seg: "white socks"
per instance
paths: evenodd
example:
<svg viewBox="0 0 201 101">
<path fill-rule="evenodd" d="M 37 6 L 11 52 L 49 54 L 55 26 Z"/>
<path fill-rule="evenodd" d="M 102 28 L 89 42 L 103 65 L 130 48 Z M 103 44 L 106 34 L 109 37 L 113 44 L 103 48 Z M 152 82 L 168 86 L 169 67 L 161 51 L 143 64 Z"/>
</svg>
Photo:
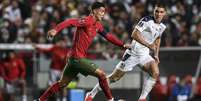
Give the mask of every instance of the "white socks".
<svg viewBox="0 0 201 101">
<path fill-rule="evenodd" d="M 146 78 L 145 78 L 142 90 L 141 94 L 139 99 L 146 99 L 147 96 L 152 89 L 156 82 L 156 81 L 157 80 L 152 77 L 148 75 L 146 75 Z M 93 99 L 97 93 L 102 90 L 99 85 L 99 84 L 100 83 L 96 84 L 94 88 L 93 88 L 91 92 L 89 92 L 90 95 Z M 108 101 L 113 101 L 113 99 L 112 99 Z"/>
<path fill-rule="evenodd" d="M 60 97 L 59 99 L 57 96 L 56 101 L 60 101 Z"/>
<path fill-rule="evenodd" d="M 142 90 L 141 94 L 139 99 L 146 99 L 147 96 L 152 89 L 156 82 L 156 79 L 152 78 L 151 76 L 147 75 L 147 78 L 145 78 Z"/>
<path fill-rule="evenodd" d="M 97 83 L 94 88 L 93 88 L 91 92 L 89 92 L 91 97 L 94 98 L 97 93 L 102 90 L 99 85 L 99 83 Z"/>
<path fill-rule="evenodd" d="M 98 82 L 94 87 L 88 94 L 90 94 L 90 95 L 93 99 L 97 93 L 102 90 Z M 109 79 L 107 79 L 108 83 L 110 84 L 111 83 Z M 113 101 L 114 99 L 110 100 L 108 101 Z"/>
<path fill-rule="evenodd" d="M 67 99 L 68 98 L 64 97 L 63 96 L 62 101 L 67 101 Z"/>
<path fill-rule="evenodd" d="M 111 99 L 107 101 L 114 101 L 114 98 Z"/>
<path fill-rule="evenodd" d="M 27 101 L 27 96 L 26 95 L 22 95 L 22 101 Z"/>
</svg>

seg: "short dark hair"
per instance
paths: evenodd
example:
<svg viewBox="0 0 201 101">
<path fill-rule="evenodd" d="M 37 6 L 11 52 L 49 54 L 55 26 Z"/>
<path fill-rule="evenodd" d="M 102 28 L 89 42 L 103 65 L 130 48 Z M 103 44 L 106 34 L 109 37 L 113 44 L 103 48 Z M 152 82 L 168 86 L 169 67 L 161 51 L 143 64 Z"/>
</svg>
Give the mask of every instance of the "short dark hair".
<svg viewBox="0 0 201 101">
<path fill-rule="evenodd" d="M 91 10 L 98 9 L 96 8 L 104 7 L 105 9 L 105 7 L 104 3 L 98 2 L 94 2 L 91 7 Z"/>
<path fill-rule="evenodd" d="M 159 2 L 155 4 L 155 8 L 156 7 L 164 8 L 166 11 L 166 5 L 163 3 Z"/>
</svg>

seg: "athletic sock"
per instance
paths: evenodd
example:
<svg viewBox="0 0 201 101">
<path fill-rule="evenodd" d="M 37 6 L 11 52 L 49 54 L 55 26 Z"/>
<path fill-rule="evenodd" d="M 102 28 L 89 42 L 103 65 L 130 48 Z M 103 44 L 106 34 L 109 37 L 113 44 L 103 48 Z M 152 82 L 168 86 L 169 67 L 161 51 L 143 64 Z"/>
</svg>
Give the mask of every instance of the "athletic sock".
<svg viewBox="0 0 201 101">
<path fill-rule="evenodd" d="M 60 90 L 60 87 L 58 82 L 56 83 L 51 86 L 41 95 L 39 99 L 41 100 L 39 101 L 46 101 L 46 99 L 54 94 Z"/>
<path fill-rule="evenodd" d="M 22 95 L 22 101 L 27 101 L 27 95 Z"/>
<path fill-rule="evenodd" d="M 93 88 L 91 92 L 89 92 L 91 97 L 94 98 L 97 93 L 102 90 L 99 85 L 99 84 L 100 83 L 96 84 L 94 88 Z"/>
<path fill-rule="evenodd" d="M 108 99 L 112 99 L 113 97 L 110 89 L 109 86 L 107 79 L 108 78 L 100 77 L 99 78 L 99 82 L 100 86 L 102 89 L 104 93 L 107 98 Z"/>
<path fill-rule="evenodd" d="M 62 101 L 67 101 L 67 99 L 68 98 L 64 97 L 63 96 Z"/>
<path fill-rule="evenodd" d="M 147 96 L 155 84 L 156 83 L 156 79 L 155 79 L 152 77 L 148 75 L 146 79 L 145 78 L 144 82 L 141 94 L 139 99 L 146 99 Z"/>
</svg>

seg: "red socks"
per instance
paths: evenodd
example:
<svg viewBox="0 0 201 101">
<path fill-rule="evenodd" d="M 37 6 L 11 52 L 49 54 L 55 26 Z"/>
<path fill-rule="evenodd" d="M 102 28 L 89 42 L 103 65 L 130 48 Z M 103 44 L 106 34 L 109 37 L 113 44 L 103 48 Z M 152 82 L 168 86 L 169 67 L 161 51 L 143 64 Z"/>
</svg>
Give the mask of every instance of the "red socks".
<svg viewBox="0 0 201 101">
<path fill-rule="evenodd" d="M 100 78 L 99 76 L 99 84 L 102 89 L 104 93 L 107 98 L 108 99 L 112 99 L 113 97 L 110 89 L 108 84 L 107 79 L 101 76 Z"/>
<path fill-rule="evenodd" d="M 58 82 L 57 82 L 51 86 L 41 95 L 39 99 L 41 100 L 39 101 L 46 101 L 48 98 L 49 97 L 56 93 L 60 90 L 60 86 Z"/>
</svg>

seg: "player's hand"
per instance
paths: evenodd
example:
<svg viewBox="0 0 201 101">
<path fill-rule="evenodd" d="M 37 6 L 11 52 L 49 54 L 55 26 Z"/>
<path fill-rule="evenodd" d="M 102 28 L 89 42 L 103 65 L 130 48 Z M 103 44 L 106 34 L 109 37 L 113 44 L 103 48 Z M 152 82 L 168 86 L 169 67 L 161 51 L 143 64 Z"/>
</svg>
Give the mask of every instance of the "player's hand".
<svg viewBox="0 0 201 101">
<path fill-rule="evenodd" d="M 57 31 L 53 29 L 49 30 L 47 34 L 47 38 L 50 40 L 54 39 L 53 38 L 57 33 Z"/>
<path fill-rule="evenodd" d="M 160 62 L 159 57 L 157 56 L 152 57 L 154 58 L 157 64 L 161 63 Z"/>
<path fill-rule="evenodd" d="M 131 48 L 131 44 L 124 44 L 123 47 L 127 49 L 130 49 Z"/>
</svg>

